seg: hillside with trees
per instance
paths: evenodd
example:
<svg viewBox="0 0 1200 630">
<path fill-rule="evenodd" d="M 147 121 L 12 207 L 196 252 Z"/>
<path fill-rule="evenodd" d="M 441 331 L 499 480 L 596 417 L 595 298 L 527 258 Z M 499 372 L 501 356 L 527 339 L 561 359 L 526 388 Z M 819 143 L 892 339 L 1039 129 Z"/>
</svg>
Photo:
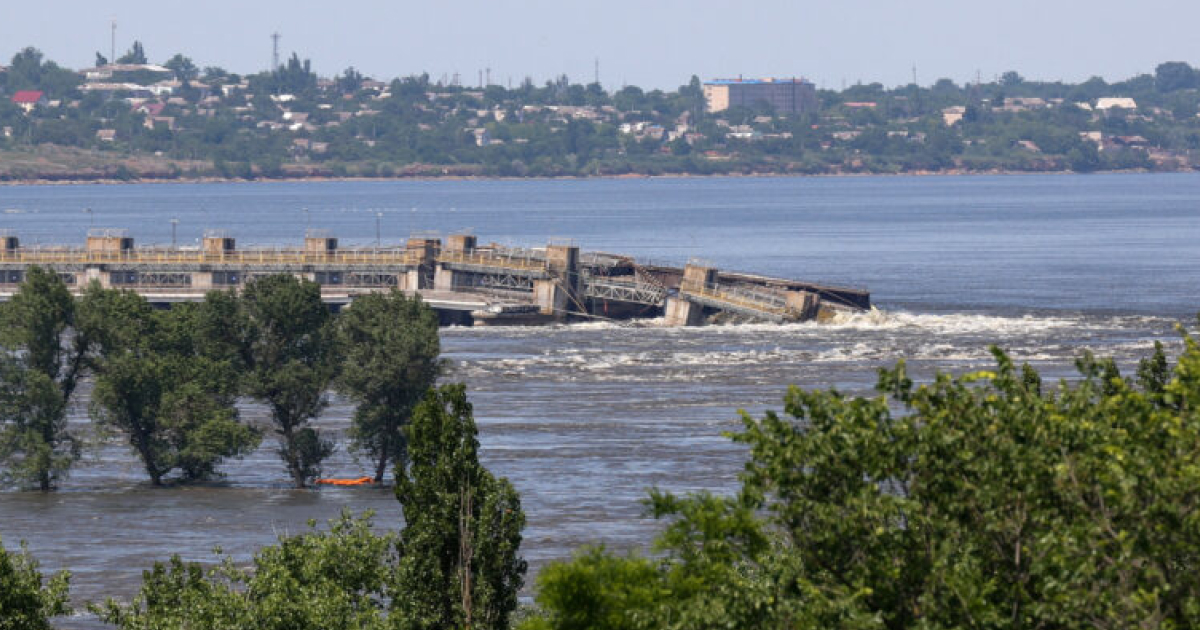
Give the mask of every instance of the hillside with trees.
<svg viewBox="0 0 1200 630">
<path fill-rule="evenodd" d="M 1155 72 L 1112 83 L 1096 76 L 1080 84 L 1032 81 L 1011 70 L 987 83 L 959 84 L 944 78 L 929 86 L 862 84 L 818 92 L 818 111 L 782 116 L 766 106 L 708 112 L 698 76 L 672 91 L 573 83 L 564 75 L 539 85 L 527 78 L 515 86 L 469 86 L 423 74 L 377 81 L 350 67 L 335 77 L 319 77 L 297 53 L 273 70 L 243 76 L 196 62 L 181 53 L 156 56 L 137 42 L 113 64 L 97 52 L 96 67 L 76 72 L 59 66 L 33 47 L 20 50 L 0 73 L 0 181 L 141 179 L 466 176 L 596 176 L 682 174 L 834 174 L 853 173 L 1146 170 L 1192 170 L 1200 163 L 1200 71 L 1183 62 L 1162 63 Z"/>
</svg>

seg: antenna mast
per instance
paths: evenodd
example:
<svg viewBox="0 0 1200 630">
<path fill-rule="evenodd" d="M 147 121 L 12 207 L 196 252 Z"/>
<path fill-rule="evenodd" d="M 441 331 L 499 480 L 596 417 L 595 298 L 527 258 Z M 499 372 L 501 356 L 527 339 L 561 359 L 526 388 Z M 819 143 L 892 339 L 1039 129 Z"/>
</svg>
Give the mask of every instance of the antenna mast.
<svg viewBox="0 0 1200 630">
<path fill-rule="evenodd" d="M 273 42 L 272 63 L 271 71 L 275 71 L 280 67 L 279 54 L 279 41 L 281 36 L 278 32 L 274 32 L 271 36 Z"/>
<path fill-rule="evenodd" d="M 600 62 L 598 57 L 596 57 L 594 63 L 594 83 L 598 85 L 600 84 Z"/>
<path fill-rule="evenodd" d="M 115 47 L 115 41 L 117 25 L 115 18 L 114 17 L 111 21 L 110 55 L 109 64 L 116 64 Z"/>
</svg>

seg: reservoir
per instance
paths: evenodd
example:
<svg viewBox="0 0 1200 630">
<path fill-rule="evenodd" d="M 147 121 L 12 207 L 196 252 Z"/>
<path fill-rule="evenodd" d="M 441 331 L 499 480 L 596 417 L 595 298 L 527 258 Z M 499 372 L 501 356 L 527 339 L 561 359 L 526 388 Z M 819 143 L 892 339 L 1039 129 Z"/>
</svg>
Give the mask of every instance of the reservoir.
<svg viewBox="0 0 1200 630">
<path fill-rule="evenodd" d="M 124 227 L 140 243 L 196 242 L 207 229 L 226 229 L 248 246 L 294 242 L 308 229 L 327 229 L 348 245 L 396 244 L 415 234 L 472 232 L 515 248 L 568 240 L 585 249 L 622 252 L 678 265 L 698 257 L 726 269 L 868 288 L 878 311 L 840 316 L 829 322 L 673 328 L 654 320 L 630 324 L 586 323 L 530 328 L 445 328 L 442 334 L 444 355 L 453 363 L 448 379 L 466 381 L 475 410 L 485 464 L 519 489 L 528 520 L 523 549 L 534 570 L 588 542 L 629 549 L 647 544 L 660 526 L 643 517 L 640 500 L 649 488 L 727 492 L 735 488 L 744 452 L 721 434 L 739 428 L 738 409 L 754 414 L 779 407 L 787 385 L 869 394 L 878 368 L 905 357 L 918 379 L 940 370 L 963 372 L 987 365 L 992 342 L 1054 379 L 1072 376 L 1074 359 L 1085 350 L 1112 357 L 1127 371 L 1160 340 L 1177 352 L 1177 322 L 1193 328 L 1200 305 L 1200 174 L 1107 174 L 937 177 L 719 178 L 496 181 L 306 182 L 0 187 L 0 227 L 19 232 L 23 244 L 81 242 L 89 228 Z M 270 436 L 253 456 L 223 466 L 224 481 L 200 487 L 153 489 L 123 441 L 93 434 L 82 396 L 72 420 L 94 443 L 60 491 L 51 494 L 0 492 L 0 533 L 7 548 L 25 539 L 45 570 L 71 569 L 73 603 L 135 592 L 143 569 L 175 552 L 189 560 L 209 561 L 216 546 L 242 560 L 281 534 L 301 532 L 307 519 L 327 520 L 343 509 L 375 511 L 377 527 L 399 527 L 399 507 L 389 490 L 350 488 L 291 490 Z M 342 444 L 326 470 L 330 476 L 358 476 L 369 468 Z M 351 410 L 337 399 L 317 424 L 342 436 Z M 246 404 L 244 418 L 265 421 L 265 410 Z"/>
</svg>

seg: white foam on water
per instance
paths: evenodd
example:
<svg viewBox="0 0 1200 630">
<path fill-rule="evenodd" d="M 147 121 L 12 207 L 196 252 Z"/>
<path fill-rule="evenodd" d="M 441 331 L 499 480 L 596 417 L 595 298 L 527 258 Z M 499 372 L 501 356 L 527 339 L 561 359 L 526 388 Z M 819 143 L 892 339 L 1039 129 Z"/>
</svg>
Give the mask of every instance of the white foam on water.
<svg viewBox="0 0 1200 630">
<path fill-rule="evenodd" d="M 620 331 L 632 334 L 653 333 L 685 336 L 724 335 L 737 336 L 764 333 L 775 335 L 818 335 L 832 331 L 867 332 L 871 331 L 929 333 L 944 335 L 986 335 L 1008 337 L 1070 331 L 1107 330 L 1131 327 L 1171 329 L 1175 320 L 1161 317 L 1125 315 L 1103 316 L 1068 313 L 1008 315 L 973 313 L 924 313 L 900 310 L 873 309 L 863 312 L 839 312 L 829 320 L 798 323 L 745 323 L 690 327 L 669 327 L 663 318 L 620 322 L 608 321 L 594 321 L 538 327 L 504 327 L 454 328 L 447 331 L 452 335 L 524 337 L 590 332 Z"/>
</svg>

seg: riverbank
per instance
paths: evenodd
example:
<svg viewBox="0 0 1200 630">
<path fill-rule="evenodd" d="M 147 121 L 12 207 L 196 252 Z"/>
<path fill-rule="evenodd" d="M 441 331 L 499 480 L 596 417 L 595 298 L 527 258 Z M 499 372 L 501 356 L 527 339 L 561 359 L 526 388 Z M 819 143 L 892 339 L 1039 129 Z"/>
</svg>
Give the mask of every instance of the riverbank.
<svg viewBox="0 0 1200 630">
<path fill-rule="evenodd" d="M 649 168 L 618 172 L 601 169 L 591 172 L 538 175 L 517 175 L 492 172 L 481 164 L 399 164 L 366 162 L 286 164 L 271 173 L 247 162 L 233 169 L 241 174 L 230 174 L 231 166 L 221 165 L 225 173 L 209 160 L 179 160 L 156 155 L 116 155 L 103 151 L 43 146 L 28 150 L 0 151 L 0 185 L 65 185 L 145 183 L 219 183 L 261 181 L 301 182 L 306 181 L 365 181 L 550 180 L 736 177 L 823 177 L 1072 174 L 1077 172 L 1067 169 L 950 168 L 946 169 L 878 169 L 850 166 L 837 166 L 818 171 L 798 169 L 793 163 L 758 164 L 706 161 L 704 170 L 671 169 L 674 164 L 665 163 Z M 1097 173 L 1197 172 L 1193 167 L 1122 169 L 1093 171 Z"/>
</svg>

